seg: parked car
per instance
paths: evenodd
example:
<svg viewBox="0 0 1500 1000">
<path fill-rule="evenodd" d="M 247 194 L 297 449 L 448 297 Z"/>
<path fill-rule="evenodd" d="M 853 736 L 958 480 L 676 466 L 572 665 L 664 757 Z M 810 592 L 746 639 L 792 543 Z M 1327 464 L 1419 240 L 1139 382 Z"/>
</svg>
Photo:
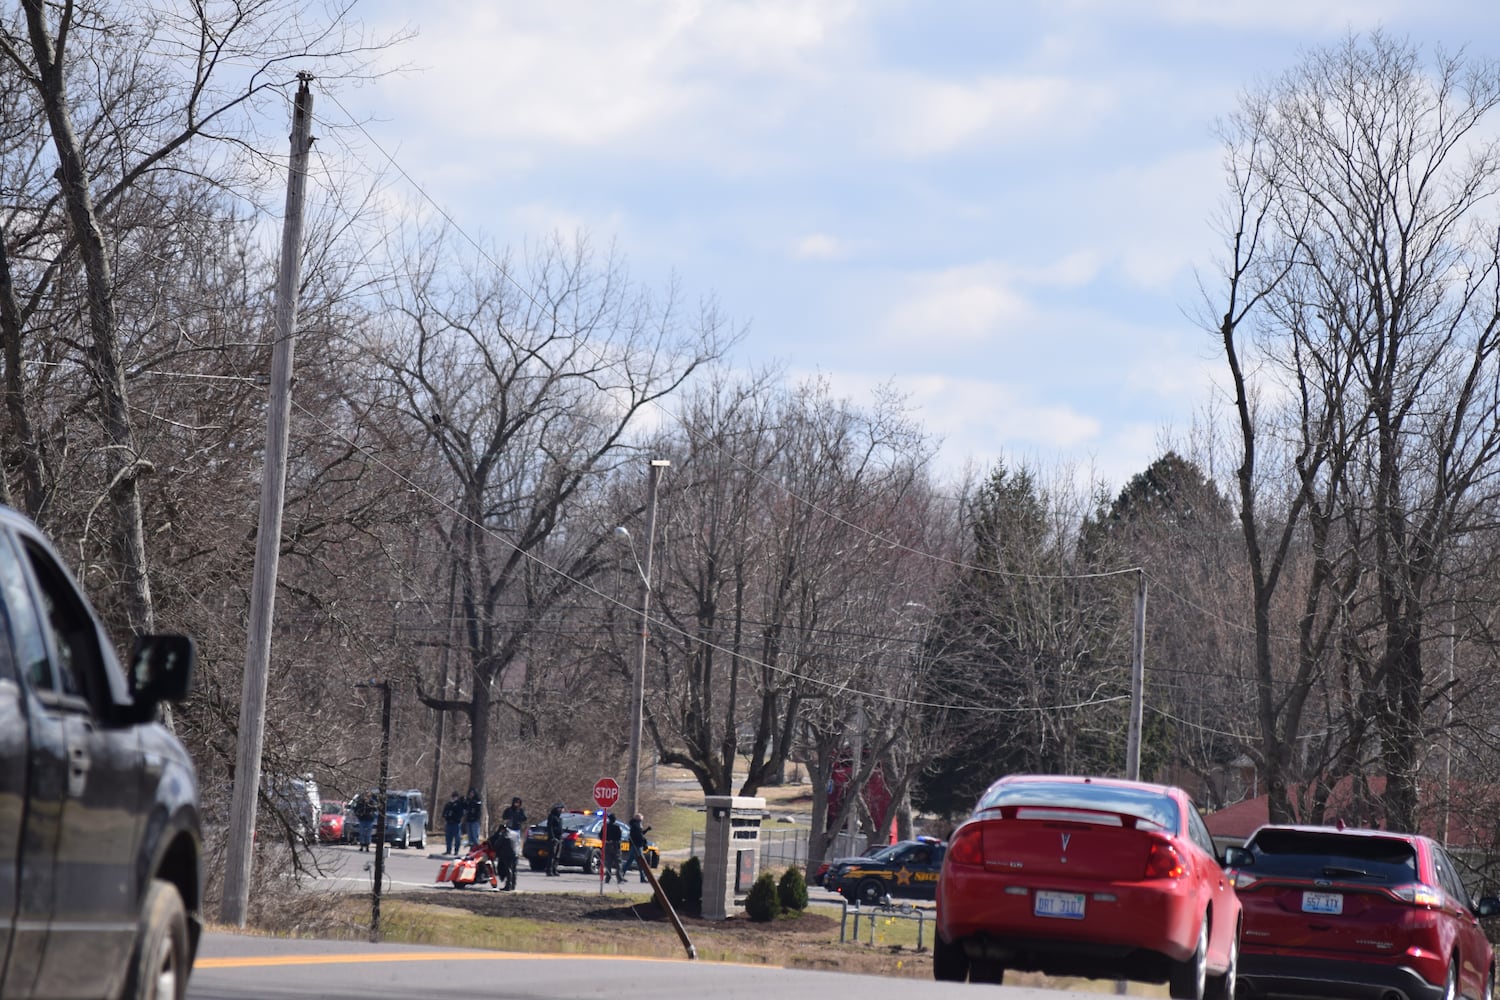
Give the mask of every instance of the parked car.
<svg viewBox="0 0 1500 1000">
<path fill-rule="evenodd" d="M 1474 901 L 1462 882 L 1459 868 L 1442 846 L 1425 836 L 1366 829 L 1273 825 L 1259 828 L 1242 847 L 1228 851 L 1245 917 L 1239 981 L 1246 991 L 1296 996 L 1401 998 L 1405 1000 L 1492 1000 L 1495 985 L 1494 953 L 1480 921 L 1500 914 L 1500 898 Z"/>
<path fill-rule="evenodd" d="M 888 897 L 934 899 L 946 846 L 940 839 L 923 837 L 886 846 L 865 857 L 837 859 L 823 875 L 823 886 L 863 905 L 876 904 Z"/>
<path fill-rule="evenodd" d="M 419 789 L 387 790 L 386 797 L 386 841 L 393 846 L 404 848 L 408 847 L 425 848 L 428 814 L 425 808 L 423 794 Z M 367 794 L 373 800 L 378 799 L 378 789 L 371 789 Z M 352 801 L 349 812 L 352 817 Z M 378 824 L 376 830 L 378 836 Z"/>
<path fill-rule="evenodd" d="M 186 988 L 202 928 L 202 841 L 197 780 L 193 763 L 179 740 L 157 720 L 159 705 L 186 697 L 195 660 L 194 644 L 185 636 L 139 636 L 124 668 L 96 615 L 56 552 L 29 520 L 0 506 L 0 804 L 0 908 L 6 926 L 0 941 L 0 996 L 181 997 Z"/>
<path fill-rule="evenodd" d="M 936 892 L 935 978 L 942 980 L 1000 983 L 1007 969 L 1094 978 L 1119 978 L 1168 984 L 1169 996 L 1185 1000 L 1234 996 L 1241 925 L 1240 902 L 1193 800 L 1181 788 L 1115 779 L 1036 775 L 1002 777 L 981 796 L 973 814 L 951 836 Z"/>
<path fill-rule="evenodd" d="M 545 821 L 529 826 L 523 846 L 523 855 L 532 871 L 541 871 L 547 867 L 550 854 L 550 842 Z M 562 814 L 564 833 L 564 845 L 568 844 L 568 837 L 587 825 L 594 815 L 592 811 L 567 811 Z M 597 872 L 597 858 L 593 858 L 593 868 L 586 867 L 589 860 L 563 850 L 559 852 L 559 865 L 567 864 L 575 866 L 583 865 L 586 871 Z"/>
<path fill-rule="evenodd" d="M 595 810 L 563 812 L 564 833 L 558 860 L 559 867 L 576 867 L 588 874 L 598 874 L 604 847 L 601 835 L 605 815 Z M 522 850 L 532 872 L 543 870 L 547 865 L 550 848 L 546 822 L 530 826 Z M 645 854 L 647 862 L 653 869 L 658 867 L 660 862 L 659 850 L 654 842 L 648 842 Z M 629 824 L 617 819 L 616 824 L 621 831 L 622 851 L 628 849 L 629 837 Z"/>
<path fill-rule="evenodd" d="M 345 807 L 337 801 L 326 799 L 322 802 L 319 818 L 318 838 L 322 843 L 347 843 L 349 832 L 346 823 Z"/>
</svg>

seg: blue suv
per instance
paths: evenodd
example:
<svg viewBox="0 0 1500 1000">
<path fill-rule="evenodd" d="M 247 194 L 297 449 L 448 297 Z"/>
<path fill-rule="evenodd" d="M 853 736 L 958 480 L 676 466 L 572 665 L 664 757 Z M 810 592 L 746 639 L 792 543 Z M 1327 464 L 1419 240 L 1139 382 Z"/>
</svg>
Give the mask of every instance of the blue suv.
<svg viewBox="0 0 1500 1000">
<path fill-rule="evenodd" d="M 387 791 L 386 800 L 386 841 L 394 846 L 425 848 L 428 819 L 422 792 L 417 789 Z M 371 797 L 376 797 L 379 793 L 372 790 Z"/>
</svg>

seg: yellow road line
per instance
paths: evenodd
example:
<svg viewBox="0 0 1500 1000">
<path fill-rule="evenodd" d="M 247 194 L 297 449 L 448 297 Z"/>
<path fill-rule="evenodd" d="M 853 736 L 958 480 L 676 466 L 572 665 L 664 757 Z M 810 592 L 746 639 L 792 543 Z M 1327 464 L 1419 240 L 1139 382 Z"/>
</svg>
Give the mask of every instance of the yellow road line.
<svg viewBox="0 0 1500 1000">
<path fill-rule="evenodd" d="M 466 952 L 456 952 L 329 954 L 273 956 L 201 957 L 194 962 L 194 969 L 216 969 L 349 964 L 377 962 L 491 961 L 560 959 L 595 961 L 681 962 L 687 959 L 617 955 L 546 953 Z"/>
</svg>

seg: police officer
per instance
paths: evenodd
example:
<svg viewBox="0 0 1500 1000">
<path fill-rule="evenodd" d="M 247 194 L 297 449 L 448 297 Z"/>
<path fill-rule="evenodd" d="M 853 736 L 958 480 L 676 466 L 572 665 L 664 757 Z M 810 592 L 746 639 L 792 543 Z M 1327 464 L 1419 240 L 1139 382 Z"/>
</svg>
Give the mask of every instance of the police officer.
<svg viewBox="0 0 1500 1000">
<path fill-rule="evenodd" d="M 606 813 L 603 823 L 603 836 L 605 848 L 604 865 L 604 882 L 608 883 L 613 876 L 617 884 L 623 884 L 623 873 L 621 867 L 621 843 L 622 839 L 620 827 L 613 813 Z"/>
<path fill-rule="evenodd" d="M 638 873 L 640 882 L 648 882 L 645 870 L 647 866 L 646 851 L 649 842 L 647 836 L 651 827 L 645 825 L 643 814 L 638 812 L 633 816 L 629 826 L 629 851 L 621 869 L 621 877 L 633 865 L 639 865 Z"/>
<path fill-rule="evenodd" d="M 564 829 L 562 819 L 563 805 L 559 803 L 553 806 L 546 819 L 549 842 L 549 852 L 547 872 L 547 876 L 556 876 L 561 874 L 557 871 Z"/>
</svg>

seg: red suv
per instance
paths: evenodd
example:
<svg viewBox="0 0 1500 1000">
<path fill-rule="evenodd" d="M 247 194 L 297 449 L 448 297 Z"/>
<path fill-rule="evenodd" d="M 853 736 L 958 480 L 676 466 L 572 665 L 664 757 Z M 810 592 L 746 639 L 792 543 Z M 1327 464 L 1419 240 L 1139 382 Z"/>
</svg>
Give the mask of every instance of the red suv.
<svg viewBox="0 0 1500 1000">
<path fill-rule="evenodd" d="M 1479 920 L 1500 914 L 1500 900 L 1490 897 L 1475 903 L 1462 882 L 1458 868 L 1440 845 L 1424 836 L 1375 830 L 1303 826 L 1262 826 L 1241 847 L 1226 851 L 1244 913 L 1238 983 L 1244 993 L 1405 1000 L 1493 1000 L 1495 976 L 1493 951 Z"/>
</svg>

